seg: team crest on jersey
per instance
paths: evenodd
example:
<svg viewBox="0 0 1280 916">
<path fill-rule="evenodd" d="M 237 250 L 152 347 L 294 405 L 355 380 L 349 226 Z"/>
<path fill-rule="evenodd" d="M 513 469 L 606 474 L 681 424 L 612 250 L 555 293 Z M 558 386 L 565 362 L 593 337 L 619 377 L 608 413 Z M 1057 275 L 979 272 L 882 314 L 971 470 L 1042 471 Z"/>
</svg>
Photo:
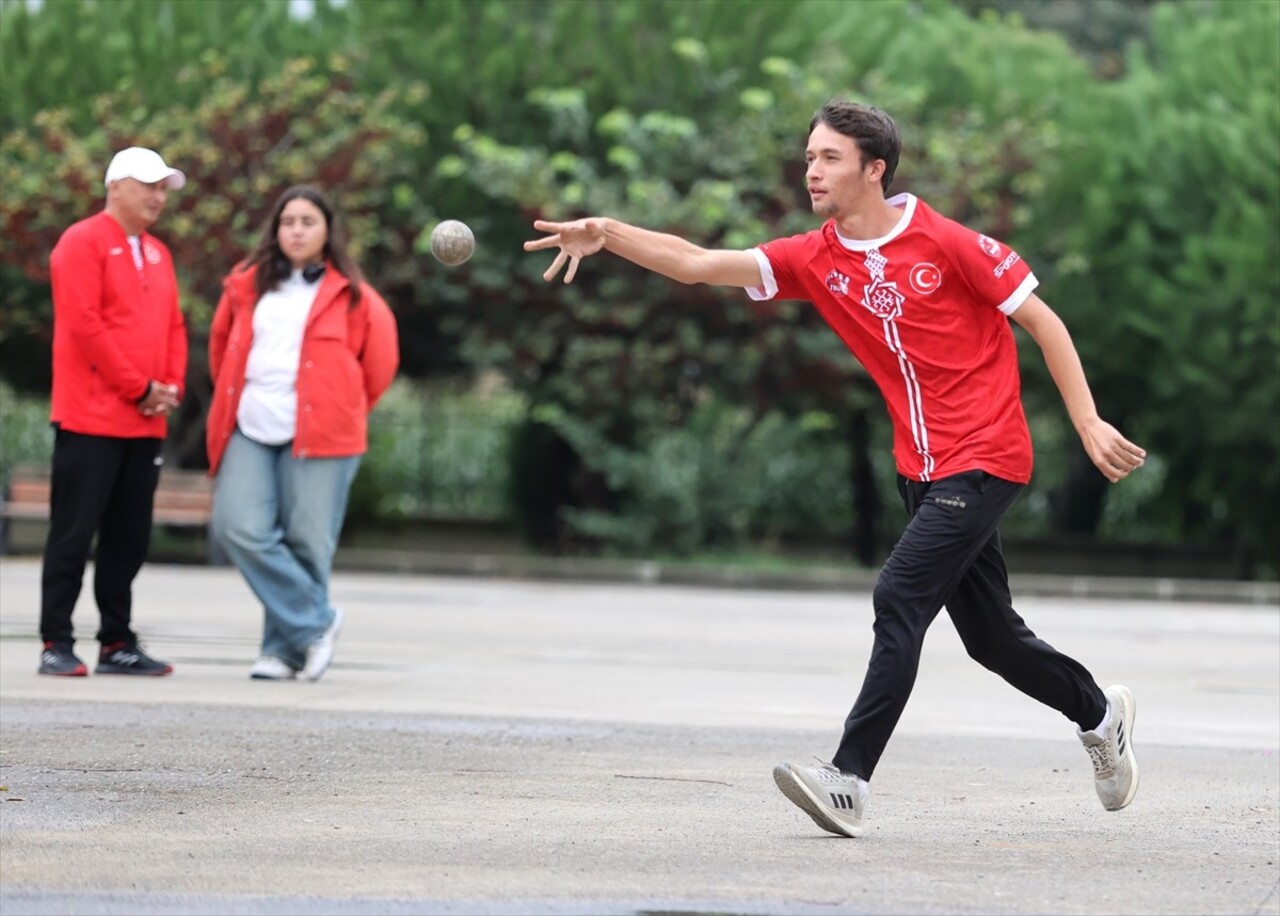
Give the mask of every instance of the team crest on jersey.
<svg viewBox="0 0 1280 916">
<path fill-rule="evenodd" d="M 980 247 L 986 254 L 993 258 L 999 257 L 1001 253 L 1000 245 L 994 240 L 984 235 L 979 235 L 977 240 Z"/>
<path fill-rule="evenodd" d="M 162 257 L 159 249 L 154 246 L 150 242 L 146 242 L 143 246 L 143 253 L 147 262 L 154 265 L 161 263 Z"/>
<path fill-rule="evenodd" d="M 847 296 L 849 291 L 850 279 L 846 276 L 836 270 L 832 270 L 825 278 L 825 283 L 828 289 L 834 294 L 838 296 Z"/>
<path fill-rule="evenodd" d="M 941 285 L 941 273 L 934 263 L 922 262 L 916 264 L 909 273 L 909 283 L 914 290 L 923 295 L 927 295 L 936 291 Z"/>
<path fill-rule="evenodd" d="M 906 297 L 898 290 L 895 282 L 887 282 L 881 278 L 877 277 L 868 285 L 864 286 L 862 305 L 878 318 L 885 320 L 891 320 L 901 315 L 902 305 Z"/>
</svg>

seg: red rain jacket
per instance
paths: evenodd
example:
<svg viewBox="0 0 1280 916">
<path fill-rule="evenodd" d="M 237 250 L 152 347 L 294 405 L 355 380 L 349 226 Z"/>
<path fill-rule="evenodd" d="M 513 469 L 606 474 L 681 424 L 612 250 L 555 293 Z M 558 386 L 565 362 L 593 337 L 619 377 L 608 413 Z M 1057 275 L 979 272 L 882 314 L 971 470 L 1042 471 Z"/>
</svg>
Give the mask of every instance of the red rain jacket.
<svg viewBox="0 0 1280 916">
<path fill-rule="evenodd" d="M 350 457 L 367 451 L 367 416 L 394 378 L 399 361 L 397 328 L 393 314 L 382 298 L 368 284 L 361 284 L 361 301 L 350 309 L 350 281 L 329 262 L 305 325 L 297 376 L 297 426 L 291 452 L 298 457 Z M 244 386 L 248 358 L 253 342 L 253 310 L 257 303 L 256 268 L 237 268 L 223 280 L 223 293 L 215 312 L 210 333 L 209 356 L 214 392 L 207 421 L 206 439 L 211 475 L 215 475 L 236 423 L 240 395 Z"/>
</svg>

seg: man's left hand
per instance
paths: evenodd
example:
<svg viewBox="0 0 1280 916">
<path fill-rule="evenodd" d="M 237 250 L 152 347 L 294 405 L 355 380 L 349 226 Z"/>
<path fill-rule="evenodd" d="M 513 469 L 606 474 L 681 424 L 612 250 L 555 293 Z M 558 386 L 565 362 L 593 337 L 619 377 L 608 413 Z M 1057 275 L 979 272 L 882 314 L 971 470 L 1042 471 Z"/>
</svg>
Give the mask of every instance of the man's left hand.
<svg viewBox="0 0 1280 916">
<path fill-rule="evenodd" d="M 1116 483 L 1144 464 L 1146 451 L 1125 438 L 1110 424 L 1096 417 L 1084 427 L 1080 433 L 1083 444 L 1090 458 L 1102 474 L 1112 483 Z"/>
<path fill-rule="evenodd" d="M 165 415 L 175 410 L 180 406 L 178 385 L 174 384 L 167 384 L 153 380 L 148 396 L 139 405 L 139 410 L 143 415 L 148 417 Z"/>
</svg>

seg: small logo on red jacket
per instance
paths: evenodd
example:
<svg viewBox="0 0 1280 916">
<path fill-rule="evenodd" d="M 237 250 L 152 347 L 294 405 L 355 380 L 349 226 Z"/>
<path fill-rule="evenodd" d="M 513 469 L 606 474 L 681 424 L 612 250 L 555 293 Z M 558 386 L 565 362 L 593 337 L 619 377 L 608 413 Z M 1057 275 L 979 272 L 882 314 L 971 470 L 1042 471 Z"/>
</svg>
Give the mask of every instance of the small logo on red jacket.
<svg viewBox="0 0 1280 916">
<path fill-rule="evenodd" d="M 983 235 L 979 235 L 977 240 L 980 247 L 986 254 L 993 258 L 998 258 L 1002 252 L 999 243 L 989 237 Z"/>
<path fill-rule="evenodd" d="M 155 265 L 161 263 L 162 257 L 160 250 L 148 241 L 143 246 L 143 250 L 144 256 L 148 263 Z"/>
</svg>

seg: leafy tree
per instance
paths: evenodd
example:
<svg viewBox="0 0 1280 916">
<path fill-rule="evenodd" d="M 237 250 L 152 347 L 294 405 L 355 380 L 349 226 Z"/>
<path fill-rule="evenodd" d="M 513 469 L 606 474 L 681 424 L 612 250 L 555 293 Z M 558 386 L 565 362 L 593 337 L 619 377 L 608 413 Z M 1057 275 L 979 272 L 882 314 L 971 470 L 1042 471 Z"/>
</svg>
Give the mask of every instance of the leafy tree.
<svg viewBox="0 0 1280 916">
<path fill-rule="evenodd" d="M 1118 78 L 1124 74 L 1124 55 L 1131 42 L 1148 40 L 1150 29 L 1150 15 L 1156 0 L 1012 0 L 955 0 L 956 5 L 980 19 L 994 15 L 1011 16 L 1023 21 L 1031 28 L 1057 31 L 1093 63 L 1095 73 L 1103 79 Z"/>
<path fill-rule="evenodd" d="M 1242 575 L 1274 569 L 1280 546 L 1273 508 L 1280 500 L 1280 378 L 1277 373 L 1280 351 L 1280 154 L 1280 4 L 1250 1 L 1206 4 L 1172 4 L 1155 9 L 1151 51 L 1134 50 L 1127 77 L 1078 96 L 1069 112 L 1060 167 L 1043 202 L 1039 241 L 1054 254 L 1053 284 L 1095 385 L 1100 407 L 1152 450 L 1162 486 L 1147 508 L 1171 539 L 1226 544 L 1236 550 Z M 1056 503 L 1063 527 L 1092 532 L 1102 515 L 1101 498 L 1090 474 L 1071 474 Z"/>
<path fill-rule="evenodd" d="M 46 0 L 36 8 L 23 0 L 0 0 L 0 84 L 7 88 L 0 96 L 0 134 L 31 125 L 38 112 L 55 108 L 67 110 L 69 128 L 80 133 L 94 128 L 93 100 L 105 93 L 135 90 L 143 100 L 143 114 L 174 105 L 192 108 L 201 103 L 206 87 L 202 81 L 188 78 L 211 53 L 217 56 L 221 73 L 256 84 L 277 71 L 284 60 L 309 55 L 325 58 L 334 48 L 323 36 L 336 33 L 345 14 L 325 0 L 316 2 L 316 15 L 305 19 L 291 15 L 288 0 Z"/>
</svg>

